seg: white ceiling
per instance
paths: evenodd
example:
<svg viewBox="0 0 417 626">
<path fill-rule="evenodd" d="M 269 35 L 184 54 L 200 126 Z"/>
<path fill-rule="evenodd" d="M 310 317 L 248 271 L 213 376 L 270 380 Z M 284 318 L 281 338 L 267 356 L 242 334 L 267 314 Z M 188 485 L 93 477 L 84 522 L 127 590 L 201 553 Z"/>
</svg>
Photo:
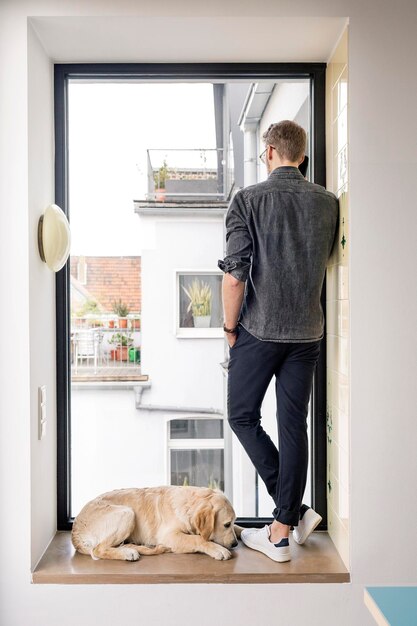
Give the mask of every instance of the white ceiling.
<svg viewBox="0 0 417 626">
<path fill-rule="evenodd" d="M 33 17 L 29 18 L 46 51 L 53 61 L 66 63 L 109 62 L 306 62 L 327 62 L 346 22 L 346 18 L 307 18 L 223 17 L 166 17 L 132 16 L 66 17 Z"/>
</svg>

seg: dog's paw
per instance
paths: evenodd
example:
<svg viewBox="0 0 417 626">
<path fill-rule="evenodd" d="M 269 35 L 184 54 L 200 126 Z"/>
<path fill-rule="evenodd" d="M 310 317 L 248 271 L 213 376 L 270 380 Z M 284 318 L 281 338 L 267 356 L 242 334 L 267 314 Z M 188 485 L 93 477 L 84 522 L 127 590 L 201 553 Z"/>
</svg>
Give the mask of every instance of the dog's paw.
<svg viewBox="0 0 417 626">
<path fill-rule="evenodd" d="M 131 561 L 135 561 L 139 560 L 140 556 L 138 551 L 132 548 L 119 548 L 122 552 L 124 559 L 124 560 Z"/>
<path fill-rule="evenodd" d="M 159 544 L 155 546 L 155 554 L 161 554 L 166 552 L 170 552 L 171 550 L 162 544 Z"/>
<path fill-rule="evenodd" d="M 214 548 L 213 548 L 210 555 L 217 560 L 227 560 L 231 558 L 231 552 L 223 546 L 218 545 Z"/>
</svg>

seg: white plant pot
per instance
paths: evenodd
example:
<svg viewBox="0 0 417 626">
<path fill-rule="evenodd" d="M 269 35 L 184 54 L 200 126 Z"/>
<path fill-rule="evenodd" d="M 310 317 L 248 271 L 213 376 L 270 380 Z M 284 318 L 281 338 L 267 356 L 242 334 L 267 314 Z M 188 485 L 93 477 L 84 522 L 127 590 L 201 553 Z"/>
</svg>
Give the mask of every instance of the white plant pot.
<svg viewBox="0 0 417 626">
<path fill-rule="evenodd" d="M 194 326 L 194 327 L 199 328 L 206 328 L 210 327 L 211 315 L 203 316 L 194 316 L 193 314 Z"/>
</svg>

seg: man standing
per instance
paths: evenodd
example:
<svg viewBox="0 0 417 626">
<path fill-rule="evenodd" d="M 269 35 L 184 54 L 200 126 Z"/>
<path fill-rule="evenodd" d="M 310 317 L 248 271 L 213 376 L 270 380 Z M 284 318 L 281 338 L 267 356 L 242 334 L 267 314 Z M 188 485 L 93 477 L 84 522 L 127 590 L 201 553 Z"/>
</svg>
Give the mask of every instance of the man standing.
<svg viewBox="0 0 417 626">
<path fill-rule="evenodd" d="M 338 199 L 321 186 L 308 182 L 298 168 L 305 158 L 306 134 L 303 128 L 291 121 L 286 120 L 271 125 L 263 135 L 265 149 L 261 156 L 269 175 L 267 180 L 238 190 L 230 203 L 226 217 L 226 257 L 217 264 L 224 271 L 223 288 L 224 329 L 230 348 L 227 401 L 229 423 L 256 468 L 275 504 L 272 524 L 261 529 L 244 529 L 241 538 L 245 544 L 280 562 L 290 560 L 289 534 L 290 526 L 294 526 L 293 539 L 302 544 L 322 519 L 313 509 L 302 504 L 307 475 L 308 457 L 307 417 L 313 377 L 324 332 L 324 317 L 320 301 L 326 266 L 334 243 L 338 220 Z M 275 374 L 279 452 L 261 425 L 261 404 L 270 382 Z"/>
</svg>

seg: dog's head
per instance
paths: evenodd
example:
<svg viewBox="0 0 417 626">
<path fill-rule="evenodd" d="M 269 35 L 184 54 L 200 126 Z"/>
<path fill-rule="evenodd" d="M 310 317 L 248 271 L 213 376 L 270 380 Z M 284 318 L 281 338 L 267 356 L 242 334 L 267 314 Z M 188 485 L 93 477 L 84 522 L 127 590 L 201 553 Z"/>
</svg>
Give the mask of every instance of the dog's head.
<svg viewBox="0 0 417 626">
<path fill-rule="evenodd" d="M 207 541 L 212 541 L 221 545 L 229 549 L 236 547 L 238 544 L 234 528 L 234 523 L 236 516 L 233 508 L 226 496 L 219 490 L 212 490 L 211 494 L 196 505 L 192 515 L 191 522 L 194 532 Z"/>
</svg>

